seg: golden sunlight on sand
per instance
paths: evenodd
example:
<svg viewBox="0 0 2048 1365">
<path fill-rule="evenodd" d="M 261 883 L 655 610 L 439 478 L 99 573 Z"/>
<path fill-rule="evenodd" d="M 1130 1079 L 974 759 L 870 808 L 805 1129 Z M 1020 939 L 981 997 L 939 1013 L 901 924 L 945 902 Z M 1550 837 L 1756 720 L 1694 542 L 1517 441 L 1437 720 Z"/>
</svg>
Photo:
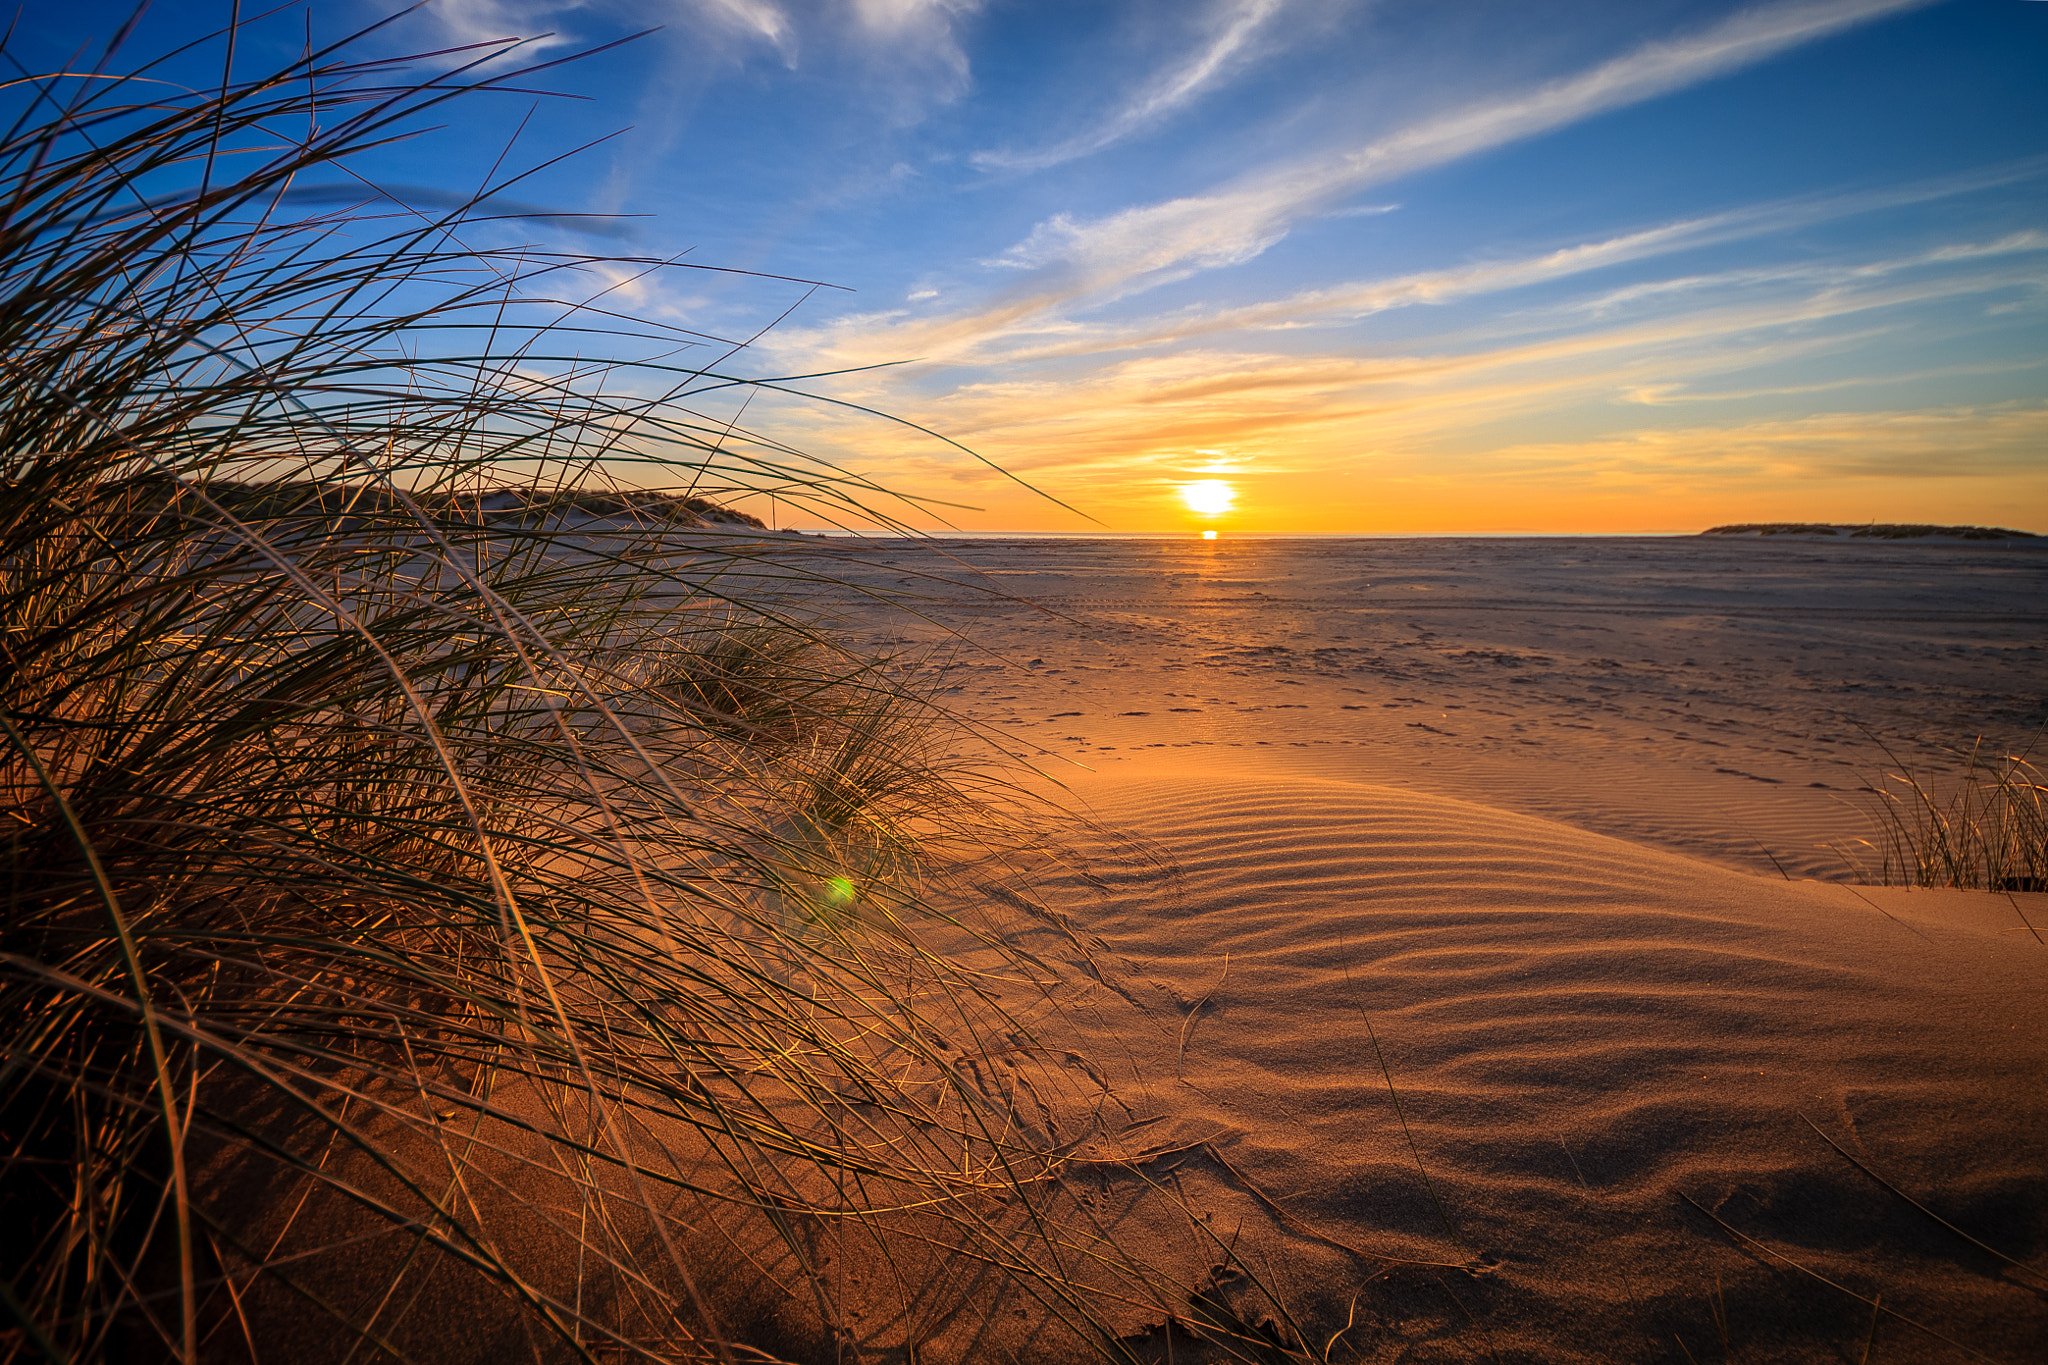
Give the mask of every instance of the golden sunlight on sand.
<svg viewBox="0 0 2048 1365">
<path fill-rule="evenodd" d="M 972 631 L 973 647 L 931 657 L 935 692 L 1033 758 L 1076 823 L 1024 929 L 1036 977 L 1005 984 L 1039 1051 L 1094 1087 L 1074 1101 L 1048 1099 L 1084 1194 L 1044 1215 L 1073 1246 L 1140 1258 L 1183 1296 L 1173 1304 L 1131 1293 L 1106 1311 L 1132 1360 L 1246 1360 L 1196 1336 L 1206 1322 L 1258 1323 L 1274 1359 L 1509 1360 L 1575 1365 L 1659 1359 L 2022 1361 L 2048 1339 L 2047 1132 L 2037 1079 L 2048 1059 L 2048 894 L 1885 886 L 1864 786 L 1883 770 L 1960 781 L 1955 741 L 2024 745 L 2037 730 L 2048 549 L 2037 542 L 1881 542 L 1812 535 L 1765 538 L 1063 540 L 803 547 L 836 560 L 849 616 L 889 584 L 915 584 L 920 623 L 870 615 L 888 645 L 946 644 L 941 624 Z M 966 1274 L 939 1264 L 903 1291 L 849 1255 L 826 1269 L 876 1352 L 904 1349 L 904 1301 L 920 1305 L 918 1360 L 1065 1360 L 1041 1309 L 952 1289 L 950 1317 L 928 1307 Z"/>
</svg>

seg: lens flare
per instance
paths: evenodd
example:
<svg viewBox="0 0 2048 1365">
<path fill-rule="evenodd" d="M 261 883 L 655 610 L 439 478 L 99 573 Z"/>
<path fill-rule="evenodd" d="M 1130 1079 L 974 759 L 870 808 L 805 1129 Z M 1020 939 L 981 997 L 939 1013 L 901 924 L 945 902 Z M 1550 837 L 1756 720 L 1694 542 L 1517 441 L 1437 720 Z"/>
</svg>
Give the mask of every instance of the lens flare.
<svg viewBox="0 0 2048 1365">
<path fill-rule="evenodd" d="M 1190 510 L 1203 515 L 1219 515 L 1230 510 L 1236 496 L 1234 486 L 1222 480 L 1203 480 L 1180 485 L 1180 494 Z"/>
</svg>

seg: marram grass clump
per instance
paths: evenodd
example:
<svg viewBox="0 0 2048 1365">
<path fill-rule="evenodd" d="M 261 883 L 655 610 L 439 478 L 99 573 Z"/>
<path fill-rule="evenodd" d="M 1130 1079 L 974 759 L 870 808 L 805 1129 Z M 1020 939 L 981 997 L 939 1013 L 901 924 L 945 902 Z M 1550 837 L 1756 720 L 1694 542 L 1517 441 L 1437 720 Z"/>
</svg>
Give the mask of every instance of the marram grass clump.
<svg viewBox="0 0 2048 1365">
<path fill-rule="evenodd" d="M 2048 789 L 2030 743 L 2014 752 L 1990 748 L 1981 737 L 1966 750 L 1954 752 L 1960 770 L 1954 777 L 1937 779 L 1900 760 L 1888 747 L 1878 744 L 1890 764 L 1869 786 L 1877 837 L 1863 842 L 1862 873 L 1877 884 L 2025 892 L 2048 891 Z"/>
<path fill-rule="evenodd" d="M 7 900 L 0 926 L 0 1360 L 761 1360 L 781 1350 L 830 1358 L 861 1337 L 824 1268 L 831 1255 L 871 1260 L 912 1352 L 932 1293 L 1046 1318 L 1045 1350 L 1119 1350 L 1097 1327 L 1096 1304 L 1170 1301 L 1137 1262 L 1040 1216 L 1090 1089 L 999 1004 L 987 982 L 1036 980 L 989 914 L 1029 899 L 978 894 L 1033 858 L 1000 781 L 938 757 L 948 721 L 890 670 L 811 619 L 782 542 L 714 515 L 720 495 L 766 489 L 850 514 L 875 491 L 685 407 L 692 385 L 735 381 L 667 359 L 601 384 L 572 295 L 582 260 L 462 245 L 464 211 L 424 216 L 369 191 L 351 212 L 300 212 L 294 186 L 374 148 L 441 101 L 529 80 L 503 52 L 487 66 L 357 60 L 347 44 L 214 89 L 59 75 L 17 82 L 0 156 L 0 790 Z M 666 495 L 619 492 L 595 477 L 616 456 L 670 480 Z"/>
</svg>

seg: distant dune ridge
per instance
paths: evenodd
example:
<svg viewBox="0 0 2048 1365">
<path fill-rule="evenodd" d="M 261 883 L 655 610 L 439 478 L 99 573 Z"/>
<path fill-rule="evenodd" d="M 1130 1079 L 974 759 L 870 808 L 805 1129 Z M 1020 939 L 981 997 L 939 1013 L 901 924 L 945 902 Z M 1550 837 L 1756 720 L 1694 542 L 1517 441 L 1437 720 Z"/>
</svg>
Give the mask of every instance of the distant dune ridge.
<svg viewBox="0 0 2048 1365">
<path fill-rule="evenodd" d="M 712 528 L 771 529 L 759 518 L 695 493 L 623 488 L 603 490 L 495 487 L 479 495 L 441 490 L 408 494 L 424 511 L 495 520 L 571 515 L 600 518 L 629 517 L 639 522 L 672 522 L 681 529 Z M 281 517 L 369 515 L 399 507 L 397 495 L 369 484 L 302 480 L 257 483 L 215 479 L 203 484 L 205 495 L 238 515 L 265 519 Z M 203 487 L 192 480 L 154 479 L 166 503 L 175 492 L 194 492 Z"/>
<path fill-rule="evenodd" d="M 1984 541 L 2040 538 L 2035 533 L 2012 529 L 1965 525 L 1945 526 L 1926 524 L 1884 524 L 1794 523 L 1781 522 L 1728 524 L 1707 529 L 1702 535 L 1771 537 L 1776 536 L 1847 536 L 1853 538 L 1888 540 L 1946 539 Z"/>
</svg>

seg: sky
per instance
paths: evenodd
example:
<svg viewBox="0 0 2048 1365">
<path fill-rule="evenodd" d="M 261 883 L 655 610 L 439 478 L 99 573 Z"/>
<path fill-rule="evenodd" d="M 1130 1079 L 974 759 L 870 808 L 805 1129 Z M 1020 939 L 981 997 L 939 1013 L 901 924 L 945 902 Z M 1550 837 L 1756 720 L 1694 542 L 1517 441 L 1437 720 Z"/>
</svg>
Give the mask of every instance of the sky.
<svg viewBox="0 0 2048 1365">
<path fill-rule="evenodd" d="M 925 501 L 892 507 L 921 526 L 994 531 L 1287 534 L 1684 532 L 1741 520 L 1972 522 L 2048 532 L 2048 2 L 2032 0 L 813 0 L 451 0 L 409 15 L 374 39 L 392 52 L 519 35 L 535 40 L 505 60 L 561 57 L 651 28 L 637 41 L 549 71 L 542 83 L 569 98 L 490 97 L 378 163 L 395 182 L 471 188 L 492 171 L 584 150 L 519 184 L 516 197 L 568 212 L 619 215 L 604 236 L 534 222 L 496 229 L 566 248 L 682 260 L 683 267 L 607 275 L 607 307 L 751 344 L 701 357 L 750 378 L 815 376 L 707 399 L 706 411 Z M 116 26 L 127 8 L 89 3 L 24 14 L 13 51 L 56 53 Z M 141 47 L 225 18 L 226 4 L 155 6 L 134 41 Z M 314 4 L 316 31 L 333 35 L 392 13 L 377 0 Z M 238 61 L 304 38 L 304 13 L 267 19 Z M 785 524 L 818 524 L 798 508 L 753 504 Z"/>
</svg>

